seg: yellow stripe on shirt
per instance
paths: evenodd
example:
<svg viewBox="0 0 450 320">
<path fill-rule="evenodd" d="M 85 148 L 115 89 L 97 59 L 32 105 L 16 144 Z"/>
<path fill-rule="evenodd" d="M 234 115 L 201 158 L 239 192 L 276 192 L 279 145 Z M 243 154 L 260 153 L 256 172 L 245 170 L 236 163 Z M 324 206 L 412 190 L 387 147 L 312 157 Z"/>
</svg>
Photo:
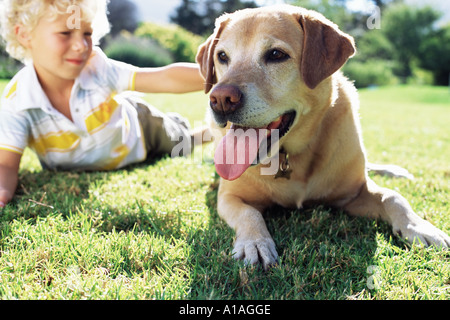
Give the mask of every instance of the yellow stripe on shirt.
<svg viewBox="0 0 450 320">
<path fill-rule="evenodd" d="M 116 169 L 119 165 L 128 155 L 130 151 L 128 147 L 126 145 L 122 145 L 114 150 L 113 153 L 111 161 L 109 161 L 109 163 L 103 167 L 103 170 L 111 170 Z"/>
<path fill-rule="evenodd" d="M 5 98 L 7 99 L 9 98 L 16 92 L 17 88 L 17 80 L 11 87 L 9 91 L 6 95 Z"/>
<path fill-rule="evenodd" d="M 39 155 L 45 155 L 49 152 L 58 152 L 62 153 L 69 152 L 75 149 L 79 145 L 80 141 L 80 137 L 74 133 L 70 132 L 64 132 L 60 131 L 58 132 L 53 132 L 37 138 L 30 141 L 30 147 L 36 151 Z"/>
<path fill-rule="evenodd" d="M 17 154 L 18 154 L 22 155 L 24 151 L 25 150 L 11 145 L 4 144 L 0 144 L 0 150 L 3 150 L 13 152 Z"/>
<path fill-rule="evenodd" d="M 129 90 L 134 91 L 135 91 L 136 85 L 136 77 L 137 73 L 135 70 L 132 75 L 130 81 Z"/>
<path fill-rule="evenodd" d="M 87 130 L 90 134 L 92 134 L 102 129 L 111 119 L 112 115 L 119 105 L 115 99 L 113 94 L 109 99 L 101 104 L 97 107 L 85 118 L 85 122 Z"/>
</svg>

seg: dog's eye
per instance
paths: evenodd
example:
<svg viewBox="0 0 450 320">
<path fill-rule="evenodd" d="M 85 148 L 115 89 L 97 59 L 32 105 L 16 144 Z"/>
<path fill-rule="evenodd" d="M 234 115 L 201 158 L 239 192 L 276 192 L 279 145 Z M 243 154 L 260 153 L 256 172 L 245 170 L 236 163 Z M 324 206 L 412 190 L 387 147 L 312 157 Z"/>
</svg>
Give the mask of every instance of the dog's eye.
<svg viewBox="0 0 450 320">
<path fill-rule="evenodd" d="M 273 49 L 269 50 L 266 56 L 266 60 L 269 62 L 281 62 L 287 60 L 289 57 L 289 55 L 278 49 Z"/>
<path fill-rule="evenodd" d="M 228 63 L 229 59 L 226 53 L 222 51 L 218 53 L 218 58 L 221 63 L 226 63 L 224 64 Z"/>
</svg>

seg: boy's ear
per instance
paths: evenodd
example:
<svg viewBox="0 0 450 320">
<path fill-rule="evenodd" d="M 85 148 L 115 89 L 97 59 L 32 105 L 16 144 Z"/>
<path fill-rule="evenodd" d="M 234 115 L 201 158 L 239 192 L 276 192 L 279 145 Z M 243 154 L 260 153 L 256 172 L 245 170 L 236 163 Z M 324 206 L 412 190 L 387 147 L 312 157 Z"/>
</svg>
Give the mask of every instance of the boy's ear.
<svg viewBox="0 0 450 320">
<path fill-rule="evenodd" d="M 22 25 L 19 24 L 14 27 L 15 34 L 17 39 L 22 46 L 28 49 L 30 45 L 31 36 L 30 33 L 29 29 Z"/>
</svg>

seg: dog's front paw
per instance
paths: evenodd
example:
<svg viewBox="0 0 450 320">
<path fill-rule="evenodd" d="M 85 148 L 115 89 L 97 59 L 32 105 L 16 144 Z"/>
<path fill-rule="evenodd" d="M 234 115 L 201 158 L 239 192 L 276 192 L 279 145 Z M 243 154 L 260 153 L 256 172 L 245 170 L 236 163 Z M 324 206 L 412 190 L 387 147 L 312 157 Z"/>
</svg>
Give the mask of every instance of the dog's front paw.
<svg viewBox="0 0 450 320">
<path fill-rule="evenodd" d="M 426 246 L 432 246 L 432 245 L 443 248 L 450 248 L 450 237 L 446 233 L 434 226 L 430 223 L 428 221 L 424 220 L 419 217 L 414 217 L 416 218 L 406 223 L 398 225 L 393 225 L 393 231 L 400 236 L 406 240 L 411 244 L 419 242 Z"/>
<path fill-rule="evenodd" d="M 237 239 L 234 246 L 233 253 L 233 257 L 238 260 L 243 259 L 246 264 L 253 264 L 251 265 L 261 264 L 264 268 L 266 270 L 271 266 L 276 264 L 278 260 L 278 254 L 276 250 L 275 244 L 272 238 L 269 237 L 265 238 L 261 238 L 254 240 L 255 239 L 247 240 L 249 239 L 243 240 Z"/>
</svg>

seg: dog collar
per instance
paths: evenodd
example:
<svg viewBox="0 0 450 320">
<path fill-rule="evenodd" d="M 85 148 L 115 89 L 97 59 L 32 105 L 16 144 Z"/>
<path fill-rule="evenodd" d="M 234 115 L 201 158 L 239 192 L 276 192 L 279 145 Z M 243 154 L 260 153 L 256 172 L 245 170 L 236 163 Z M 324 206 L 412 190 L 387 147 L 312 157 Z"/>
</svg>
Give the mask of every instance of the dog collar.
<svg viewBox="0 0 450 320">
<path fill-rule="evenodd" d="M 289 154 L 282 149 L 281 149 L 279 153 L 280 157 L 280 162 L 279 169 L 276 175 L 275 174 L 275 179 L 282 178 L 288 179 L 289 181 L 292 171 L 290 168 L 289 161 Z"/>
</svg>

